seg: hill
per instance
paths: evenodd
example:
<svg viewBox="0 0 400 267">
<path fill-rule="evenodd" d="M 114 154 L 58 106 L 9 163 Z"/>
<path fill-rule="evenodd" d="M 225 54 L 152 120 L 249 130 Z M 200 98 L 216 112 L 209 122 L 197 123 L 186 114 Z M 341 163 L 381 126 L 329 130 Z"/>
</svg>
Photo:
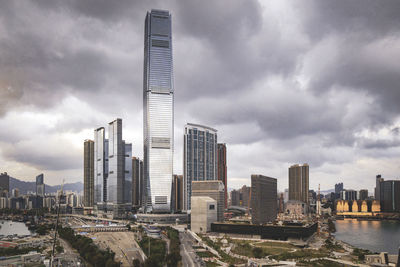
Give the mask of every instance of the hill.
<svg viewBox="0 0 400 267">
<path fill-rule="evenodd" d="M 10 178 L 10 191 L 15 188 L 19 188 L 20 194 L 25 194 L 29 191 L 35 192 L 36 190 L 36 183 L 34 182 L 30 182 L 22 181 L 18 179 L 11 177 Z M 74 191 L 79 192 L 83 191 L 83 183 L 81 182 L 78 182 L 74 183 L 68 183 L 64 184 L 64 190 L 67 191 Z M 51 186 L 46 184 L 45 187 L 45 192 L 48 193 L 55 193 L 56 191 L 61 189 L 61 185 Z"/>
</svg>

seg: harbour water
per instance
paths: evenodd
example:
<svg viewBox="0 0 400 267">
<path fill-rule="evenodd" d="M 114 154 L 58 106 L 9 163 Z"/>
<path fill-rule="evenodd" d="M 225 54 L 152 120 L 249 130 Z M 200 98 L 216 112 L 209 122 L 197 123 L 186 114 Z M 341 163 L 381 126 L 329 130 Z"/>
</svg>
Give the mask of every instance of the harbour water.
<svg viewBox="0 0 400 267">
<path fill-rule="evenodd" d="M 0 227 L 1 225 L 0 231 L 0 235 L 6 236 L 11 235 L 17 234 L 19 236 L 30 235 L 31 233 L 28 229 L 28 228 L 24 223 L 20 222 L 16 222 L 5 220 L 0 220 Z"/>
<path fill-rule="evenodd" d="M 400 244 L 400 221 L 359 221 L 356 219 L 345 219 L 343 220 L 337 220 L 335 224 L 336 226 L 336 231 L 335 236 L 336 238 L 356 247 L 369 250 L 373 252 L 387 252 L 390 254 L 397 254 Z"/>
</svg>

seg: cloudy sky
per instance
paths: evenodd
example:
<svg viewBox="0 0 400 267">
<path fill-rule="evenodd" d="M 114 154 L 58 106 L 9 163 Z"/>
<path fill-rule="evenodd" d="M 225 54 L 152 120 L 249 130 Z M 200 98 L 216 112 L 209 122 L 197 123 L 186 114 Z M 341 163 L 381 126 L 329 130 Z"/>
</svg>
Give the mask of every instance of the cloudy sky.
<svg viewBox="0 0 400 267">
<path fill-rule="evenodd" d="M 228 186 L 234 188 L 250 183 L 250 174 L 258 173 L 278 178 L 278 189 L 287 188 L 287 168 L 292 164 L 306 162 L 310 164 L 310 188 L 333 188 L 335 182 L 343 181 L 346 188 L 373 190 L 375 174 L 381 174 L 386 178 L 399 178 L 400 167 L 400 1 L 281 1 L 230 0 L 222 1 L 169 1 L 49 0 L 29 1 L 17 0 L 0 2 L 0 169 L 19 179 L 32 181 L 38 173 L 44 172 L 47 184 L 58 184 L 63 179 L 69 182 L 82 181 L 83 140 L 93 138 L 93 129 L 104 125 L 118 117 L 123 119 L 123 139 L 133 143 L 133 155 L 143 155 L 142 112 L 143 40 L 145 13 L 152 8 L 166 9 L 172 12 L 175 95 L 175 173 L 182 173 L 183 129 L 186 122 L 200 123 L 218 129 L 219 141 L 228 144 Z"/>
</svg>

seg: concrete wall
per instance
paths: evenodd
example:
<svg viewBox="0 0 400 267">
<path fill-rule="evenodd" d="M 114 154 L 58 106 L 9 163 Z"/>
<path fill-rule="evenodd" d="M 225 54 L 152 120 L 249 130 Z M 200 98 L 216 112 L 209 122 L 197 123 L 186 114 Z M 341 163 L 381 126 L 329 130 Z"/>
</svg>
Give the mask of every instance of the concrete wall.
<svg viewBox="0 0 400 267">
<path fill-rule="evenodd" d="M 211 223 L 216 222 L 217 220 L 217 201 L 209 197 L 195 196 L 191 196 L 191 230 L 196 233 L 200 233 L 209 232 L 211 229 Z"/>
</svg>

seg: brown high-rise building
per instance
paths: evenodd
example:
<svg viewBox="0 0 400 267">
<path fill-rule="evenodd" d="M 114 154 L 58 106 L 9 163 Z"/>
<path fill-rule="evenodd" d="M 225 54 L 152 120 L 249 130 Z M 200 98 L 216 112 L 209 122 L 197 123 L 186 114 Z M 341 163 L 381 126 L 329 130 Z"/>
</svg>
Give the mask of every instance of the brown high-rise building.
<svg viewBox="0 0 400 267">
<path fill-rule="evenodd" d="M 174 177 L 172 185 L 172 194 L 171 198 L 172 202 L 172 210 L 176 212 L 178 211 L 182 211 L 183 209 L 183 175 L 174 175 Z"/>
<path fill-rule="evenodd" d="M 274 221 L 277 216 L 277 179 L 261 175 L 251 175 L 251 204 L 252 212 L 251 210 L 253 224 L 262 224 Z"/>
<path fill-rule="evenodd" d="M 143 180 L 143 161 L 141 160 L 137 157 L 132 157 L 132 204 L 135 208 L 136 207 L 142 206 L 142 201 L 144 189 Z"/>
<path fill-rule="evenodd" d="M 94 203 L 94 141 L 90 140 L 85 140 L 84 145 L 84 197 L 83 202 L 84 206 L 89 207 L 93 207 Z"/>
<path fill-rule="evenodd" d="M 225 189 L 224 186 L 222 182 L 217 180 L 208 180 L 204 181 L 193 181 L 192 184 L 192 196 L 207 196 L 217 201 L 217 220 L 219 221 L 223 221 L 224 219 L 225 191 L 224 193 Z"/>
<path fill-rule="evenodd" d="M 231 206 L 240 206 L 240 200 L 241 194 L 239 190 L 235 190 L 235 189 L 230 192 L 231 194 Z"/>
<path fill-rule="evenodd" d="M 250 196 L 251 187 L 245 185 L 244 184 L 240 190 L 241 192 L 241 206 L 248 208 L 249 208 L 250 204 L 251 201 Z"/>
<path fill-rule="evenodd" d="M 228 196 L 227 193 L 228 189 L 227 184 L 227 163 L 226 144 L 224 143 L 221 143 L 217 144 L 217 154 L 218 158 L 217 162 L 218 170 L 218 180 L 222 181 L 225 187 L 225 210 L 227 207 Z"/>
<path fill-rule="evenodd" d="M 299 165 L 298 164 L 291 166 L 289 169 L 289 200 L 294 200 L 301 201 L 308 204 L 309 202 L 308 194 L 309 192 L 309 165 L 307 164 Z"/>
</svg>

